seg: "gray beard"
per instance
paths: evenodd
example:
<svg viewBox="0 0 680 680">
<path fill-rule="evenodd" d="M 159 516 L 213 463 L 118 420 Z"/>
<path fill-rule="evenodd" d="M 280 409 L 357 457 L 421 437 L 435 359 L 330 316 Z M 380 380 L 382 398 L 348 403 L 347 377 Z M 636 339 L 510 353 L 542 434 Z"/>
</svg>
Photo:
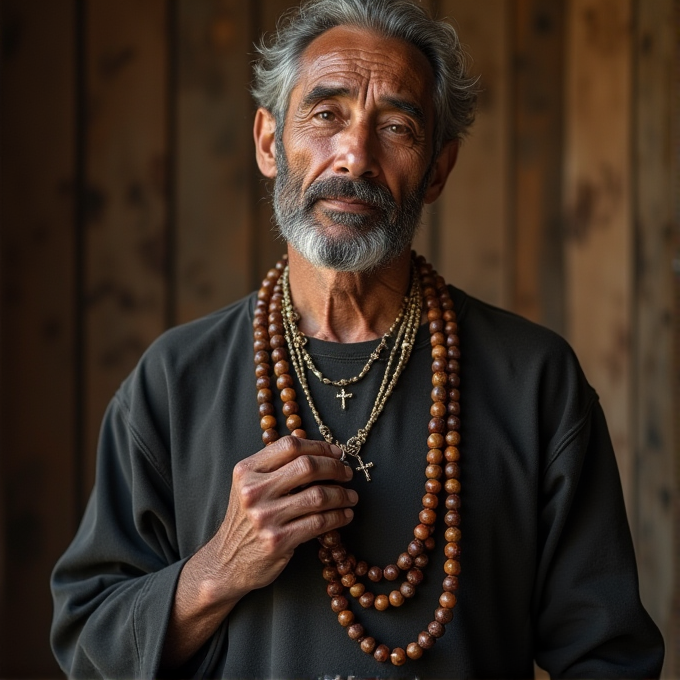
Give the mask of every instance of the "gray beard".
<svg viewBox="0 0 680 680">
<path fill-rule="evenodd" d="M 386 265 L 406 250 L 412 242 L 420 222 L 426 192 L 431 174 L 429 168 L 419 186 L 405 197 L 400 208 L 387 188 L 364 179 L 351 180 L 336 176 L 311 183 L 302 196 L 303 176 L 291 172 L 280 140 L 276 143 L 277 157 L 277 174 L 275 179 L 273 203 L 275 219 L 280 234 L 295 250 L 316 267 L 349 272 L 368 272 Z M 314 207 L 319 199 L 333 199 L 354 198 L 369 204 L 373 209 L 368 215 L 323 209 L 323 215 L 334 223 L 346 227 L 347 235 L 329 236 L 313 214 Z"/>
</svg>

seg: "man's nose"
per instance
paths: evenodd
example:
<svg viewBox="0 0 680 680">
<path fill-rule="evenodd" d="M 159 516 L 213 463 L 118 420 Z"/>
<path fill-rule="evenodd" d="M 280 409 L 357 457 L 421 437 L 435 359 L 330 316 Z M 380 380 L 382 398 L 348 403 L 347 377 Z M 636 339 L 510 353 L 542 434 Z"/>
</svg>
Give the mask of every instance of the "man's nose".
<svg viewBox="0 0 680 680">
<path fill-rule="evenodd" d="M 336 153 L 333 168 L 336 173 L 354 178 L 376 178 L 379 174 L 379 167 L 377 158 L 374 151 L 374 146 L 376 142 L 368 125 L 361 122 L 355 122 L 350 124 L 337 135 Z"/>
</svg>

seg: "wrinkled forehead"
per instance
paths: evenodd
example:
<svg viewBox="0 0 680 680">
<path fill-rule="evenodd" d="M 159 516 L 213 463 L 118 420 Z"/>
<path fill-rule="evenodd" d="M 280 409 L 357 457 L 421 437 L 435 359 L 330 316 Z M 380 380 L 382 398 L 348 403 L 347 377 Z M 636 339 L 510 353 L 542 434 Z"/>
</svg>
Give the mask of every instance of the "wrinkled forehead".
<svg viewBox="0 0 680 680">
<path fill-rule="evenodd" d="M 396 38 L 387 38 L 367 30 L 344 26 L 331 28 L 314 40 L 303 53 L 300 62 L 298 79 L 293 92 L 301 96 L 318 86 L 347 89 L 350 96 L 362 97 L 396 96 L 413 100 L 426 109 L 432 109 L 433 84 L 434 80 L 430 63 L 422 52 L 412 44 Z"/>
</svg>

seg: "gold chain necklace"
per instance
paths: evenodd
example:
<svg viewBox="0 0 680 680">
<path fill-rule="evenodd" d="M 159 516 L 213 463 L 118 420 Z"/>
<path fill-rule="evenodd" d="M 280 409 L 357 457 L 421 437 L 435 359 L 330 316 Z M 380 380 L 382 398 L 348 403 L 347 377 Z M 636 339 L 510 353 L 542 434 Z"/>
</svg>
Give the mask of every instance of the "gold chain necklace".
<svg viewBox="0 0 680 680">
<path fill-rule="evenodd" d="M 321 435 L 328 443 L 337 445 L 343 452 L 342 460 L 345 461 L 348 454 L 358 461 L 357 470 L 364 472 L 367 481 L 372 481 L 368 470 L 374 466 L 373 462 L 364 463 L 360 454 L 360 450 L 367 440 L 368 434 L 382 412 L 389 397 L 392 393 L 399 377 L 410 357 L 421 317 L 422 301 L 420 282 L 417 270 L 413 268 L 411 289 L 408 298 L 404 322 L 400 324 L 394 347 L 390 354 L 381 385 L 366 425 L 344 443 L 335 438 L 331 430 L 322 420 L 312 398 L 304 368 L 304 360 L 301 350 L 300 334 L 296 324 L 297 315 L 292 304 L 289 281 L 289 270 L 287 265 L 281 276 L 281 284 L 283 296 L 281 308 L 286 341 L 295 370 Z M 400 356 L 395 367 L 394 364 L 398 352 Z"/>
</svg>

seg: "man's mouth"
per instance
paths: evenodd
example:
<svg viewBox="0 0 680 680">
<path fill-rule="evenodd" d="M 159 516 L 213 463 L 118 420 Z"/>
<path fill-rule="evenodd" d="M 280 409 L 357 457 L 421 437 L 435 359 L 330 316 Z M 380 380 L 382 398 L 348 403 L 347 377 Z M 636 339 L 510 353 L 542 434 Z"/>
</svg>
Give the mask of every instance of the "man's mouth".
<svg viewBox="0 0 680 680">
<path fill-rule="evenodd" d="M 354 198 L 348 198 L 340 197 L 338 198 L 325 198 L 319 199 L 319 203 L 321 203 L 324 208 L 334 211 L 339 211 L 357 213 L 363 213 L 376 210 L 376 206 L 361 200 Z"/>
</svg>

